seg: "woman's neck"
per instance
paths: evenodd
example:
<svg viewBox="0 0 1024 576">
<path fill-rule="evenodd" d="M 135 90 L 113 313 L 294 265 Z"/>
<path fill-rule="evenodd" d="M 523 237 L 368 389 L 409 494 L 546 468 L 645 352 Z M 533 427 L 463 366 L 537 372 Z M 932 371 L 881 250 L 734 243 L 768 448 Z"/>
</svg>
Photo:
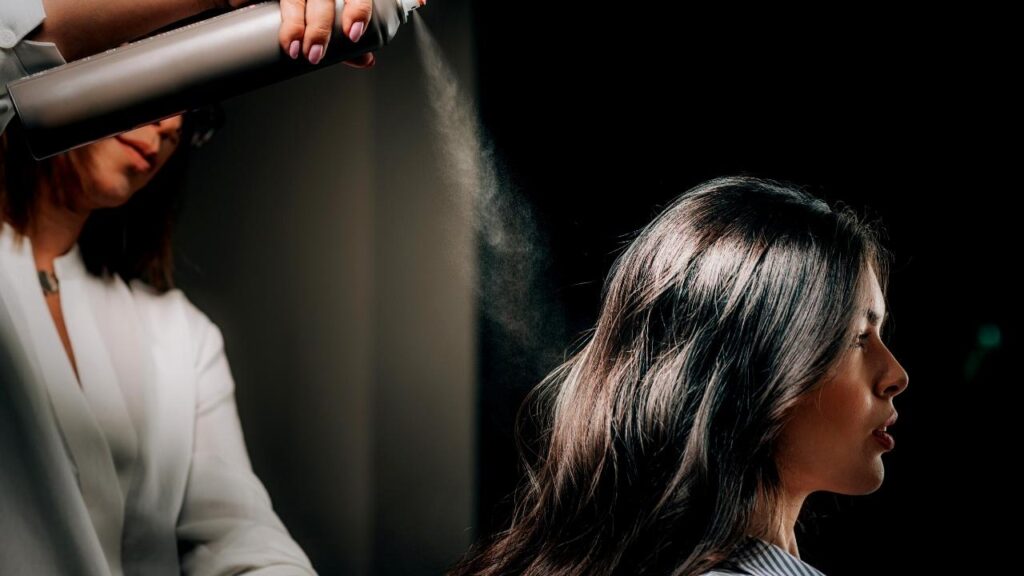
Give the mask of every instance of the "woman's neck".
<svg viewBox="0 0 1024 576">
<path fill-rule="evenodd" d="M 68 207 L 56 204 L 49 199 L 53 196 L 47 191 L 41 191 L 37 196 L 39 200 L 25 235 L 30 239 L 37 269 L 42 270 L 53 271 L 53 260 L 66 253 L 75 245 L 89 215 L 89 212 L 78 212 Z"/>
<path fill-rule="evenodd" d="M 793 556 L 799 558 L 799 551 L 795 535 L 795 525 L 805 501 L 809 493 L 803 492 L 789 492 L 784 487 L 781 499 L 778 503 L 779 508 L 771 515 L 774 520 L 764 521 L 766 514 L 760 508 L 757 512 L 762 521 L 761 526 L 756 536 L 781 548 Z"/>
</svg>

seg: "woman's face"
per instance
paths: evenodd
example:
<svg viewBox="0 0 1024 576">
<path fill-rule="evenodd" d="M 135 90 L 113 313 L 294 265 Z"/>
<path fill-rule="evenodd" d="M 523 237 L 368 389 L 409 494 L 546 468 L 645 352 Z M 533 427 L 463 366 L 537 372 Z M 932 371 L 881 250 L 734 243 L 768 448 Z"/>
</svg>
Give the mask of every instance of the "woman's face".
<svg viewBox="0 0 1024 576">
<path fill-rule="evenodd" d="M 130 131 L 91 144 L 70 152 L 78 162 L 83 180 L 82 197 L 73 199 L 77 208 L 86 210 L 117 207 L 128 201 L 134 193 L 145 186 L 164 165 L 178 146 L 181 135 L 182 116 L 178 115 L 145 125 Z"/>
<path fill-rule="evenodd" d="M 777 456 L 782 482 L 787 490 L 809 494 L 815 491 L 826 491 L 848 495 L 867 494 L 879 488 L 885 475 L 881 455 L 890 449 L 875 432 L 892 421 L 896 413 L 892 400 L 908 386 L 908 375 L 879 337 L 886 313 L 884 298 L 874 272 L 870 268 L 863 281 L 855 325 L 856 332 L 836 369 L 818 386 L 799 400 L 782 432 Z"/>
</svg>

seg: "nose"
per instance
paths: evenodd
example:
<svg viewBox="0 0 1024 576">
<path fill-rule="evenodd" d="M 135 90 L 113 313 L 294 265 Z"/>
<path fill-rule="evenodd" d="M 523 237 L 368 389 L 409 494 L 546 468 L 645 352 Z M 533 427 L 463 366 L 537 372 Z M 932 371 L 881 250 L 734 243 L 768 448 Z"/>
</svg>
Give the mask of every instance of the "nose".
<svg viewBox="0 0 1024 576">
<path fill-rule="evenodd" d="M 177 144 L 177 137 L 183 122 L 181 114 L 152 122 L 151 124 L 157 130 L 145 132 L 139 131 L 144 149 L 144 155 L 151 159 L 155 158 L 159 153 L 163 139 L 172 139 L 173 144 Z"/>
<path fill-rule="evenodd" d="M 904 391 L 909 386 L 909 376 L 903 367 L 888 349 L 888 347 L 884 347 L 887 358 L 884 370 L 876 388 L 876 393 L 883 397 L 895 397 Z"/>
<path fill-rule="evenodd" d="M 183 118 L 181 114 L 162 119 L 156 123 L 161 131 L 169 131 L 178 129 L 182 126 Z"/>
<path fill-rule="evenodd" d="M 162 138 L 178 132 L 183 124 L 183 120 L 181 114 L 167 118 L 153 123 L 157 128 L 157 132 Z"/>
</svg>

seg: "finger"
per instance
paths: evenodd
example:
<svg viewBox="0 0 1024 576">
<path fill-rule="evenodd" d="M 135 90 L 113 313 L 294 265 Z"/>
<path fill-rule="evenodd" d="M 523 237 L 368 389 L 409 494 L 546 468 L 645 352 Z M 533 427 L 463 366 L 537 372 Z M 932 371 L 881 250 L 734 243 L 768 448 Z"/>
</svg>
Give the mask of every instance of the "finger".
<svg viewBox="0 0 1024 576">
<path fill-rule="evenodd" d="M 280 3 L 282 24 L 279 33 L 279 42 L 283 50 L 294 60 L 298 57 L 302 49 L 302 43 L 306 27 L 306 0 L 281 0 Z"/>
<path fill-rule="evenodd" d="M 372 11 L 373 5 L 372 0 L 348 0 L 344 5 L 342 16 L 342 29 L 347 37 L 353 42 L 358 42 L 365 32 L 372 16 Z"/>
<path fill-rule="evenodd" d="M 335 0 L 306 0 L 306 25 L 303 46 L 303 52 L 312 64 L 316 64 L 323 59 L 331 37 L 335 19 Z"/>
<path fill-rule="evenodd" d="M 344 62 L 345 64 L 355 68 L 365 69 L 366 68 L 372 68 L 375 64 L 375 57 L 373 53 L 369 52 Z"/>
</svg>

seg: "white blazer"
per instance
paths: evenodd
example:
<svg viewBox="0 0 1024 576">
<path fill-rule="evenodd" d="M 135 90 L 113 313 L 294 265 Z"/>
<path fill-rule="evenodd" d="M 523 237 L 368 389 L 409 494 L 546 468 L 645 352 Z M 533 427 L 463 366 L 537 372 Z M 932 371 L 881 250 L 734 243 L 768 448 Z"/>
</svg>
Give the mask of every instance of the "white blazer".
<svg viewBox="0 0 1024 576">
<path fill-rule="evenodd" d="M 96 277 L 87 272 L 77 246 L 54 261 L 64 317 L 81 381 L 77 380 L 40 289 L 29 239 L 18 241 L 10 225 L 0 224 L 0 344 L 5 344 L 7 359 L 19 364 L 20 377 L 3 368 L 4 358 L 0 352 L 0 537 L 0 574 L 236 574 L 252 570 L 260 574 L 314 574 L 308 559 L 273 512 L 267 492 L 252 471 L 238 419 L 232 378 L 219 329 L 177 289 L 161 294 L 139 281 L 126 285 L 119 277 Z"/>
</svg>

